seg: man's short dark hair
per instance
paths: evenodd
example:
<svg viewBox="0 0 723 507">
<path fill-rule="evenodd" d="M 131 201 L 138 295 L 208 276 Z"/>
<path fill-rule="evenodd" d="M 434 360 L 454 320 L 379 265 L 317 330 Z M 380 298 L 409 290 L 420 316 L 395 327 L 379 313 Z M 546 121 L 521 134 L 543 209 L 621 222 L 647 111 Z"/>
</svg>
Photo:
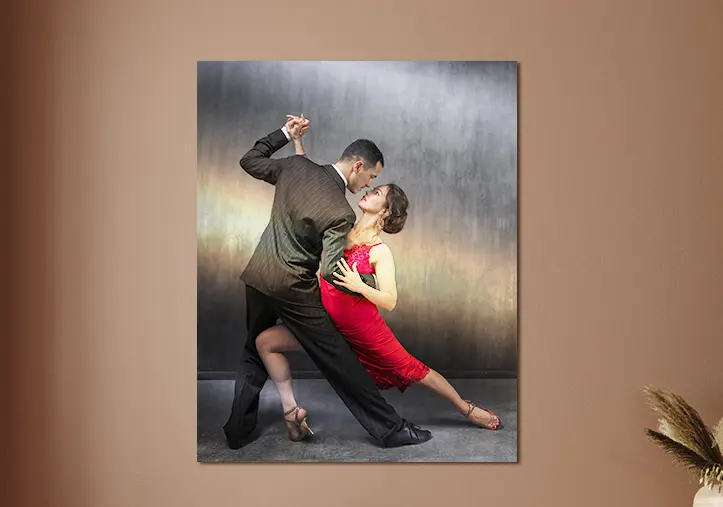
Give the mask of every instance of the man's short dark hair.
<svg viewBox="0 0 723 507">
<path fill-rule="evenodd" d="M 384 158 L 382 153 L 375 143 L 367 139 L 358 139 L 351 143 L 344 151 L 341 157 L 341 160 L 346 160 L 358 158 L 364 162 L 365 169 L 374 169 L 379 162 L 384 167 Z"/>
</svg>

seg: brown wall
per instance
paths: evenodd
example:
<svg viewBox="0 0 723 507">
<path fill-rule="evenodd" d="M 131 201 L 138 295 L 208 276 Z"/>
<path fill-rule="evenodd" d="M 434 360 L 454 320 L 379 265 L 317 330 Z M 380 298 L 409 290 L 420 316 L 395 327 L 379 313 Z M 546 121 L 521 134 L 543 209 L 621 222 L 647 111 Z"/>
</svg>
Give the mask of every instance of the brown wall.
<svg viewBox="0 0 723 507">
<path fill-rule="evenodd" d="M 692 1 L 540 2 L 437 2 L 425 9 L 417 2 L 325 2 L 177 2 L 174 7 L 148 2 L 45 2 L 24 0 L 11 12 L 15 38 L 10 73 L 14 87 L 9 188 L 13 216 L 9 235 L 11 334 L 3 391 L 10 394 L 3 458 L 11 466 L 4 474 L 19 505 L 126 506 L 174 505 L 401 505 L 688 506 L 697 485 L 646 440 L 641 430 L 655 422 L 638 391 L 647 382 L 675 389 L 690 400 L 709 423 L 723 415 L 722 389 L 723 185 L 723 100 L 720 92 L 723 1 Z M 198 465 L 195 459 L 195 323 L 196 243 L 195 73 L 197 60 L 272 59 L 483 59 L 520 61 L 520 463 L 487 465 Z"/>
</svg>

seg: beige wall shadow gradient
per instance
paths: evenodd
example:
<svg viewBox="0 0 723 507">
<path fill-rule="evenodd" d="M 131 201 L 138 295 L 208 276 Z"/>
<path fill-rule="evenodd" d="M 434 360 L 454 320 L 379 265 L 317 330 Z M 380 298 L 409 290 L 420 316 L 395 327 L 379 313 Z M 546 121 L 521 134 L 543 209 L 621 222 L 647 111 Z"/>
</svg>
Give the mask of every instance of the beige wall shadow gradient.
<svg viewBox="0 0 723 507">
<path fill-rule="evenodd" d="M 49 2 L 26 0 L 8 8 L 13 43 L 9 53 L 9 153 L 7 262 L 10 321 L 3 393 L 9 395 L 4 476 L 13 505 L 125 506 L 258 505 L 437 505 L 477 503 L 517 506 L 689 505 L 697 485 L 644 437 L 643 428 L 656 424 L 639 391 L 645 382 L 675 389 L 697 407 L 707 422 L 722 416 L 722 226 L 723 100 L 720 93 L 723 2 L 608 2 L 583 6 L 573 0 L 435 3 L 370 1 L 362 4 L 218 1 L 205 3 Z M 196 61 L 246 59 L 426 59 L 516 60 L 520 62 L 519 242 L 520 464 L 340 465 L 199 465 L 195 457 L 196 123 Z M 300 30 L 300 42 L 286 35 Z"/>
</svg>

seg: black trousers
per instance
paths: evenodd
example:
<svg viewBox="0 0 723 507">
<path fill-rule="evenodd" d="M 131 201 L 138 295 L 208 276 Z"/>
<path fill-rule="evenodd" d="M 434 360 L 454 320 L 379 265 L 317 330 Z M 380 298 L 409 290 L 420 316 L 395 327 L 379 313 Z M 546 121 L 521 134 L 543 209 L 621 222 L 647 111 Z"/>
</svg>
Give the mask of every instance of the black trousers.
<svg viewBox="0 0 723 507">
<path fill-rule="evenodd" d="M 235 384 L 234 397 L 230 416 L 224 428 L 227 438 L 242 440 L 256 429 L 260 391 L 268 378 L 268 374 L 257 350 L 255 342 L 258 335 L 275 324 L 278 317 L 288 327 L 351 412 L 371 436 L 380 440 L 401 428 L 404 422 L 380 394 L 368 373 L 334 325 L 323 307 L 314 307 L 295 304 L 272 298 L 247 285 L 246 292 L 247 338 Z"/>
</svg>

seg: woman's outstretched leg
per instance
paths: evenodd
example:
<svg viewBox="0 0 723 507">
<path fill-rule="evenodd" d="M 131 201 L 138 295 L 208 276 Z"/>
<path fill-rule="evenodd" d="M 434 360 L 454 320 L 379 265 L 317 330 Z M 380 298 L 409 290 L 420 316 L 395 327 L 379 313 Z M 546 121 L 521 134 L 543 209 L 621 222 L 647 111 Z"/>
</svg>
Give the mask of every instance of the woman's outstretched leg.
<svg viewBox="0 0 723 507">
<path fill-rule="evenodd" d="M 499 425 L 499 418 L 492 413 L 477 406 L 472 406 L 466 401 L 461 398 L 459 394 L 449 382 L 444 377 L 431 368 L 429 372 L 419 383 L 451 402 L 459 412 L 466 416 L 468 420 L 480 426 L 490 429 L 496 429 Z"/>
<path fill-rule="evenodd" d="M 259 334 L 256 340 L 257 350 L 280 396 L 286 422 L 290 431 L 289 435 L 292 440 L 299 440 L 304 438 L 309 430 L 305 422 L 306 416 L 306 410 L 298 406 L 294 396 L 290 364 L 282 352 L 293 351 L 302 351 L 303 349 L 291 332 L 283 325 L 276 325 Z"/>
</svg>

